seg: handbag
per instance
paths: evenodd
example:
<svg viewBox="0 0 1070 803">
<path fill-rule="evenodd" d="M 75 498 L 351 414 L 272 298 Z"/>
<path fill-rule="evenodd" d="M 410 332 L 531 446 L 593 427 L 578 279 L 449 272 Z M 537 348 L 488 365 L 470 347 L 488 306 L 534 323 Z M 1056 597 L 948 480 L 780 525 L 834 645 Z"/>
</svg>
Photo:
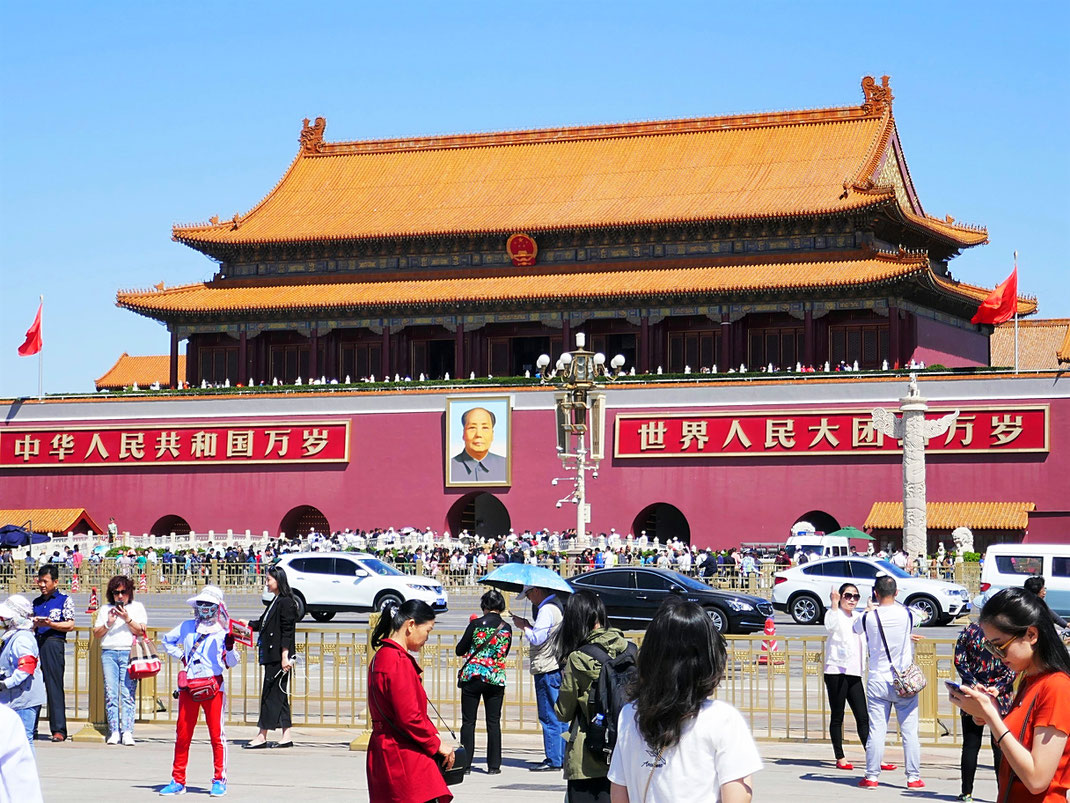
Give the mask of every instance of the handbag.
<svg viewBox="0 0 1070 803">
<path fill-rule="evenodd" d="M 902 672 L 895 667 L 891 657 L 882 623 L 878 613 L 874 612 L 885 651 L 891 666 L 893 678 L 893 685 L 899 697 L 907 698 L 915 696 L 927 686 L 927 680 L 921 669 L 916 663 L 911 662 Z M 913 616 L 908 612 L 912 626 Z M 911 634 L 908 629 L 907 640 Z"/>
<path fill-rule="evenodd" d="M 470 651 L 468 657 L 457 672 L 457 684 L 459 688 L 462 686 L 461 675 L 466 667 L 471 663 L 479 652 L 485 648 L 501 633 L 506 629 L 504 621 L 485 642 L 478 647 Z"/>
<path fill-rule="evenodd" d="M 161 671 L 161 662 L 159 658 L 153 641 L 145 636 L 135 637 L 131 647 L 129 657 L 128 674 L 136 680 L 153 677 Z"/>
<path fill-rule="evenodd" d="M 222 683 L 222 676 L 215 675 L 198 678 L 189 678 L 186 669 L 184 668 L 178 673 L 177 683 L 179 690 L 186 690 L 195 702 L 204 702 L 212 699 L 220 692 Z M 200 644 L 207 638 L 208 634 L 201 634 L 195 640 L 189 652 L 183 662 L 185 668 L 189 663 Z"/>
<path fill-rule="evenodd" d="M 463 783 L 468 760 L 467 752 L 463 746 L 458 745 L 454 749 L 454 762 L 452 768 L 448 769 L 444 765 L 445 757 L 437 754 L 434 758 L 446 784 L 450 786 Z M 413 738 L 404 732 L 394 724 L 393 720 L 386 716 L 373 696 L 371 688 L 368 688 L 368 699 L 380 718 L 388 724 L 398 738 L 412 742 L 416 742 Z M 428 703 L 435 712 L 439 720 L 456 742 L 458 737 L 442 718 L 436 707 L 428 699 Z"/>
</svg>

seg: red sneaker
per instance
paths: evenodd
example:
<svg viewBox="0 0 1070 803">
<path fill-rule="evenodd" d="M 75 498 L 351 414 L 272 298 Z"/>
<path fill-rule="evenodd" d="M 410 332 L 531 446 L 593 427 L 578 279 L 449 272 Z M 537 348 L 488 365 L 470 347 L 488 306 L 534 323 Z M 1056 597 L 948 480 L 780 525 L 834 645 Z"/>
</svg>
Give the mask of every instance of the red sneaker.
<svg viewBox="0 0 1070 803">
<path fill-rule="evenodd" d="M 907 782 L 907 788 L 925 788 L 925 782 L 919 778 L 914 780 Z"/>
<path fill-rule="evenodd" d="M 858 786 L 862 788 L 877 788 L 879 785 L 877 780 L 870 779 L 865 777 L 859 781 Z"/>
<path fill-rule="evenodd" d="M 890 763 L 882 763 L 880 766 L 882 771 L 891 771 L 897 769 L 897 765 Z"/>
<path fill-rule="evenodd" d="M 853 764 L 845 759 L 837 760 L 836 766 L 838 769 L 845 770 L 853 770 L 854 768 Z"/>
</svg>

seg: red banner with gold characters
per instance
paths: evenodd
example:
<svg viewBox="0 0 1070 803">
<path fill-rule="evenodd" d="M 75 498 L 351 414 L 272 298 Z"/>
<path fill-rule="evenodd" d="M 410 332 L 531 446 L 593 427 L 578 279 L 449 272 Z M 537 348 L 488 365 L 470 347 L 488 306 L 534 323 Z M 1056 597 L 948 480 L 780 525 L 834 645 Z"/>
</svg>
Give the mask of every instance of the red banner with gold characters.
<svg viewBox="0 0 1070 803">
<path fill-rule="evenodd" d="M 857 456 L 874 453 L 891 454 L 901 453 L 901 442 L 878 432 L 872 425 L 869 409 L 822 411 L 794 409 L 777 411 L 622 414 L 616 416 L 615 458 L 712 457 L 753 457 L 831 455 Z M 1027 453 L 1049 451 L 1049 409 L 1045 406 L 960 408 L 960 415 L 946 433 L 929 440 L 926 449 L 927 454 L 993 452 Z M 928 419 L 937 419 L 953 411 L 948 408 L 933 408 L 925 414 Z"/>
<path fill-rule="evenodd" d="M 0 428 L 0 468 L 179 465 L 300 464 L 349 463 L 349 422 L 288 421 L 264 423 L 222 423 L 214 421 L 194 424 L 56 428 Z"/>
</svg>

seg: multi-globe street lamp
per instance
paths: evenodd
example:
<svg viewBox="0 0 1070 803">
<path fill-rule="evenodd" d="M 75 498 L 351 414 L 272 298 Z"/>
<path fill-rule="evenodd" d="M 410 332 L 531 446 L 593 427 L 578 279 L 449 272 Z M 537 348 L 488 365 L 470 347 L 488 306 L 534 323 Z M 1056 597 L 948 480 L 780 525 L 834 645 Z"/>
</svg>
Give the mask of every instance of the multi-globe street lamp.
<svg viewBox="0 0 1070 803">
<path fill-rule="evenodd" d="M 598 464 L 604 456 L 605 411 L 604 394 L 594 393 L 600 383 L 618 377 L 626 358 L 618 354 L 611 359 L 607 368 L 605 355 L 585 350 L 585 333 L 576 333 L 576 349 L 560 355 L 553 369 L 548 371 L 552 359 L 544 353 L 536 360 L 543 384 L 556 384 L 563 392 L 555 394 L 557 425 L 557 452 L 565 472 L 575 472 L 574 476 L 559 477 L 552 480 L 552 485 L 573 480 L 573 490 L 555 504 L 559 508 L 568 501 L 577 506 L 576 542 L 584 542 L 586 525 L 591 521 L 590 506 L 586 499 L 586 473 L 591 470 L 595 479 L 598 475 Z"/>
</svg>

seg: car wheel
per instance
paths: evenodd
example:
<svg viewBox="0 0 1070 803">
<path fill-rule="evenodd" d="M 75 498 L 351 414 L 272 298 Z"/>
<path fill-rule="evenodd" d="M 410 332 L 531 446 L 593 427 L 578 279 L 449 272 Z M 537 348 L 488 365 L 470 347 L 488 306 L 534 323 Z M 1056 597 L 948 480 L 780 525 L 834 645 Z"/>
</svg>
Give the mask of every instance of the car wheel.
<svg viewBox="0 0 1070 803">
<path fill-rule="evenodd" d="M 296 614 L 296 621 L 298 622 L 302 620 L 307 612 L 306 603 L 300 592 L 294 592 L 293 596 L 297 611 Z"/>
<path fill-rule="evenodd" d="M 728 632 L 729 625 L 727 617 L 722 610 L 714 606 L 709 606 L 704 609 L 709 617 L 715 630 L 722 635 Z"/>
<path fill-rule="evenodd" d="M 819 618 L 821 614 L 821 604 L 817 597 L 810 594 L 800 594 L 792 600 L 789 607 L 791 616 L 797 624 L 804 625 L 809 625 L 815 623 Z"/>
<path fill-rule="evenodd" d="M 311 611 L 311 617 L 317 622 L 330 622 L 335 616 L 336 612 L 332 611 Z"/>
<path fill-rule="evenodd" d="M 395 593 L 389 592 L 381 595 L 376 601 L 376 610 L 380 613 L 385 613 L 388 608 L 392 606 L 400 606 L 404 601 L 400 596 Z"/>
<path fill-rule="evenodd" d="M 940 623 L 941 613 L 939 605 L 934 598 L 926 596 L 918 596 L 909 599 L 906 604 L 908 608 L 913 609 L 920 618 L 920 626 L 934 626 Z"/>
</svg>

